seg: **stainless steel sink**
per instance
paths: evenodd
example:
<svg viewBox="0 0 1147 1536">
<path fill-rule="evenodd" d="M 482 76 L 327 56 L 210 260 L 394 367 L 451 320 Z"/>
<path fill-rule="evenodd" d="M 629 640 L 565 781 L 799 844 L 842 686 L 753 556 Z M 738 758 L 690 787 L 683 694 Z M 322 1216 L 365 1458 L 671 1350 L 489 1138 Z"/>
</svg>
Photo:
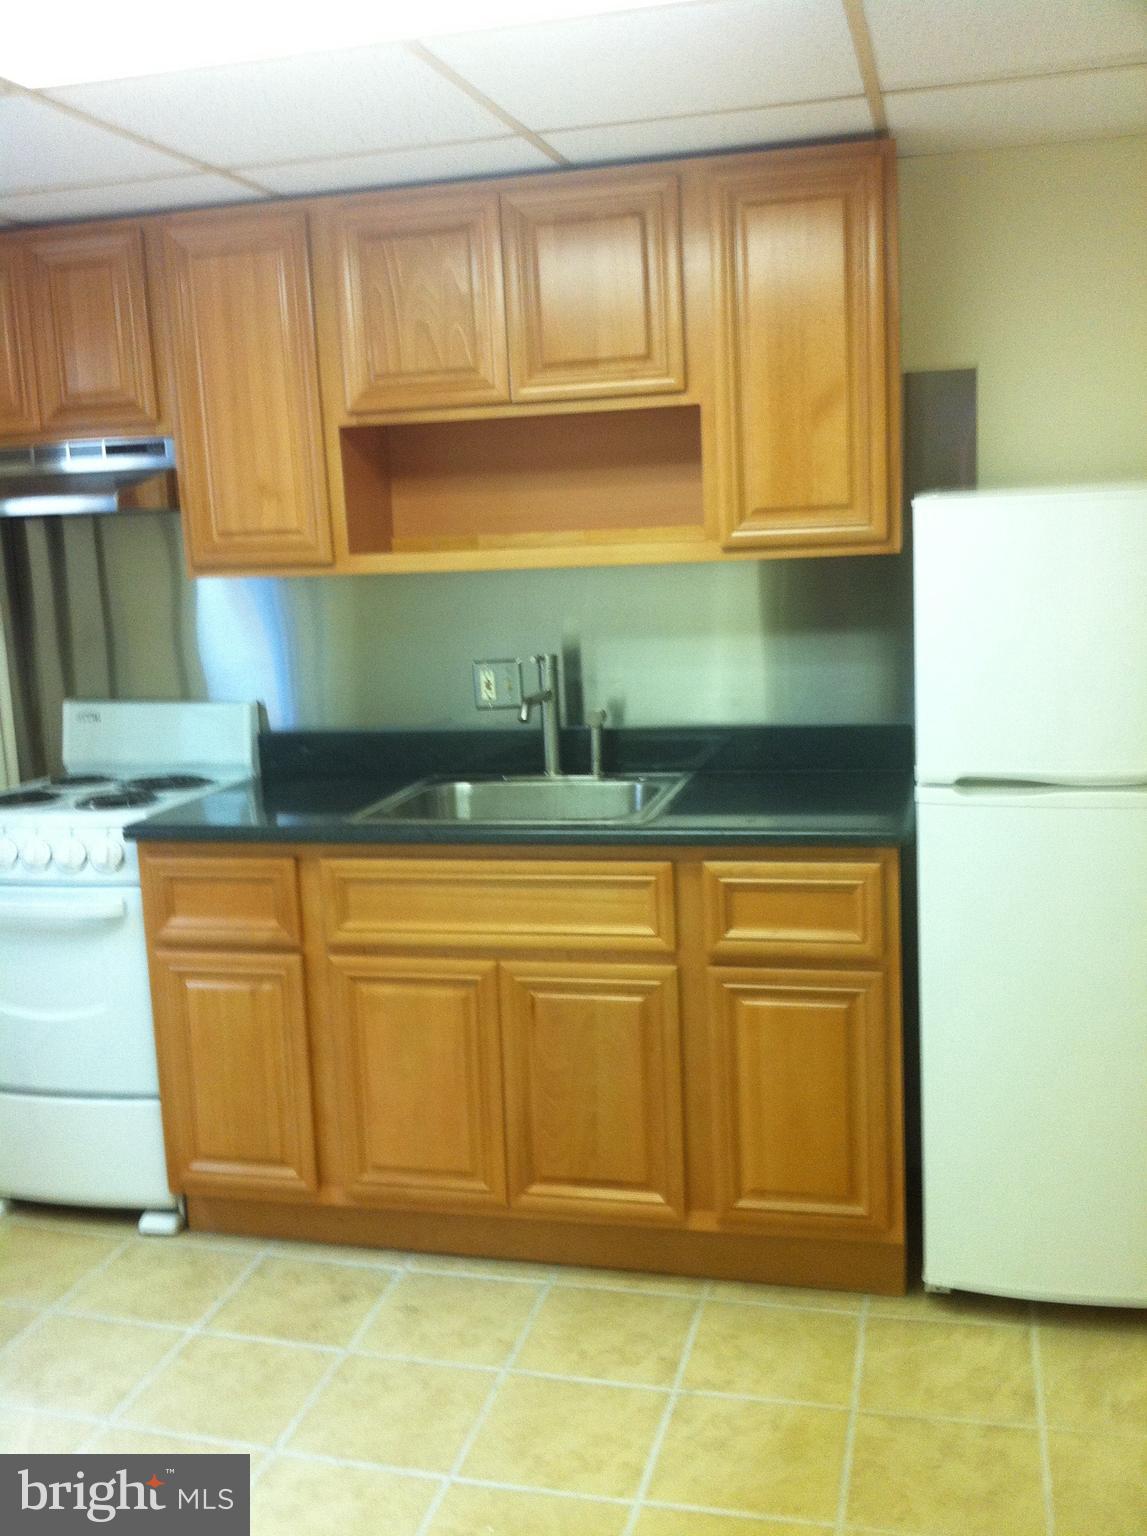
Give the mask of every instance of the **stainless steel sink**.
<svg viewBox="0 0 1147 1536">
<path fill-rule="evenodd" d="M 355 821 L 551 825 L 573 822 L 603 823 L 647 821 L 663 809 L 686 782 L 687 775 L 646 774 L 629 777 L 564 776 L 555 778 L 539 776 L 510 777 L 494 780 L 423 780 L 357 813 Z"/>
</svg>

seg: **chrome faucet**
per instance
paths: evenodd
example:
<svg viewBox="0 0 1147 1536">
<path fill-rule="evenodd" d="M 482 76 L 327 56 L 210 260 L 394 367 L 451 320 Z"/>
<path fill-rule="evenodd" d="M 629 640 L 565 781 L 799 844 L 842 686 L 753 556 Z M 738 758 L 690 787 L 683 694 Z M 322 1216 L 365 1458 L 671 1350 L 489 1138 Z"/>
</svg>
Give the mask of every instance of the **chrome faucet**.
<svg viewBox="0 0 1147 1536">
<path fill-rule="evenodd" d="M 590 733 L 591 758 L 590 775 L 597 780 L 604 776 L 603 767 L 603 729 L 609 716 L 605 709 L 600 709 L 590 713 L 587 717 L 587 723 Z"/>
<path fill-rule="evenodd" d="M 538 666 L 539 687 L 535 693 L 523 694 L 519 714 L 519 721 L 524 724 L 529 723 L 534 705 L 541 707 L 545 773 L 547 777 L 561 777 L 559 747 L 559 719 L 558 658 L 552 654 L 537 654 L 530 659 Z"/>
</svg>

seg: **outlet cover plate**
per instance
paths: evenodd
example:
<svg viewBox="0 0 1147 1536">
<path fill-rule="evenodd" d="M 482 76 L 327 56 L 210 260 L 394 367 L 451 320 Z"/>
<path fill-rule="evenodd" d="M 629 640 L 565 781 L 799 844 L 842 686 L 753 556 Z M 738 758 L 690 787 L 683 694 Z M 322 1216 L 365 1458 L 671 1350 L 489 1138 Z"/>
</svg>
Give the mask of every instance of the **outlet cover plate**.
<svg viewBox="0 0 1147 1536">
<path fill-rule="evenodd" d="M 473 662 L 473 674 L 475 705 L 478 709 L 515 709 L 521 706 L 522 696 L 521 661 L 515 657 L 507 659 L 477 660 Z"/>
</svg>

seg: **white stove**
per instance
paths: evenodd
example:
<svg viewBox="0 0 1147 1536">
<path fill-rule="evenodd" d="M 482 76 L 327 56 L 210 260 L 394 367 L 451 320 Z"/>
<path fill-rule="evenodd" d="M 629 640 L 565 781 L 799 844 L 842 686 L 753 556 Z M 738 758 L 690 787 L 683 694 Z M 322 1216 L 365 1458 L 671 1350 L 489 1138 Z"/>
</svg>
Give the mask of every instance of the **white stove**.
<svg viewBox="0 0 1147 1536">
<path fill-rule="evenodd" d="M 139 884 L 136 849 L 122 837 L 123 826 L 252 776 L 255 770 L 258 711 L 257 705 L 66 701 L 63 718 L 63 772 L 0 793 L 0 886 L 68 884 Z"/>
<path fill-rule="evenodd" d="M 121 833 L 127 824 L 250 777 L 256 771 L 259 712 L 256 704 L 71 702 L 64 704 L 63 773 L 0 793 L 0 1210 L 6 1197 L 79 1204 L 144 1208 L 141 1231 L 174 1231 L 182 1222 L 166 1177 L 137 855 Z"/>
</svg>

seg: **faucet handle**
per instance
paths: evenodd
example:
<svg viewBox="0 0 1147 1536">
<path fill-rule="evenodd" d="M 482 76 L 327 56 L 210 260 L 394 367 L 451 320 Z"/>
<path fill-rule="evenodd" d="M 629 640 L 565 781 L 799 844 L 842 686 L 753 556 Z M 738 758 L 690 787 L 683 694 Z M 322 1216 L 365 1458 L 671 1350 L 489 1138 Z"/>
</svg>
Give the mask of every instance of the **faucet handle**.
<svg viewBox="0 0 1147 1536">
<path fill-rule="evenodd" d="M 607 723 L 608 717 L 608 710 L 603 708 L 588 712 L 586 718 L 586 722 L 590 729 L 601 729 Z"/>
</svg>

